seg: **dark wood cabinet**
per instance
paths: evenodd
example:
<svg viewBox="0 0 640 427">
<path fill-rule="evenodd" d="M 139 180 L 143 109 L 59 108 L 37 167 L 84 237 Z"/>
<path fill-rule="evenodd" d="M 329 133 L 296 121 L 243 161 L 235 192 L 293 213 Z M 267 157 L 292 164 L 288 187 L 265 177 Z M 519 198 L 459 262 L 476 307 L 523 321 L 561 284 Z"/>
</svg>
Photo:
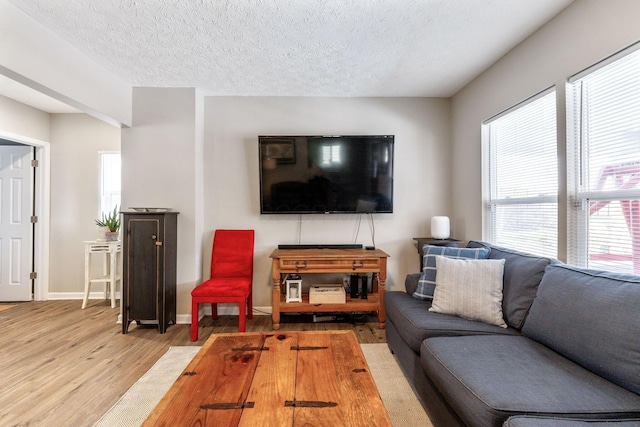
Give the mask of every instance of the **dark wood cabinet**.
<svg viewBox="0 0 640 427">
<path fill-rule="evenodd" d="M 176 323 L 177 233 L 177 212 L 123 212 L 123 270 L 122 293 L 122 332 L 127 333 L 130 322 L 135 321 L 139 324 L 157 323 L 160 333 L 165 333 L 167 325 Z"/>
</svg>

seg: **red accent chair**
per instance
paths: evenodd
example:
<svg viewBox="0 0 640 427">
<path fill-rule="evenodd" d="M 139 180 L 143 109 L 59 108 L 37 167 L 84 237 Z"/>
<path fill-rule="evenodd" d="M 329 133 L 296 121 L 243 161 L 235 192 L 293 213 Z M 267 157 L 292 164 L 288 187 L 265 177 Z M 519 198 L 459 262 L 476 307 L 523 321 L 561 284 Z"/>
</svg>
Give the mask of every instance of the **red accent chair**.
<svg viewBox="0 0 640 427">
<path fill-rule="evenodd" d="M 217 320 L 217 303 L 237 303 L 239 307 L 239 332 L 246 332 L 246 318 L 253 318 L 252 290 L 254 243 L 254 230 L 215 230 L 212 254 L 210 279 L 195 287 L 191 292 L 192 306 L 191 341 L 198 341 L 198 329 L 199 303 L 211 303 L 212 318 Z"/>
</svg>

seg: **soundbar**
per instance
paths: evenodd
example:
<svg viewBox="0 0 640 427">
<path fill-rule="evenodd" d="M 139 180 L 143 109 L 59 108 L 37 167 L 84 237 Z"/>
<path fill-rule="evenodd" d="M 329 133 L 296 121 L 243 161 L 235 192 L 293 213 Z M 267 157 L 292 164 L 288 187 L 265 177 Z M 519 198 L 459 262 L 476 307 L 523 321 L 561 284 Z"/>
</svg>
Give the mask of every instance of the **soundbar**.
<svg viewBox="0 0 640 427">
<path fill-rule="evenodd" d="M 279 244 L 277 249 L 362 249 L 364 245 L 360 244 Z"/>
</svg>

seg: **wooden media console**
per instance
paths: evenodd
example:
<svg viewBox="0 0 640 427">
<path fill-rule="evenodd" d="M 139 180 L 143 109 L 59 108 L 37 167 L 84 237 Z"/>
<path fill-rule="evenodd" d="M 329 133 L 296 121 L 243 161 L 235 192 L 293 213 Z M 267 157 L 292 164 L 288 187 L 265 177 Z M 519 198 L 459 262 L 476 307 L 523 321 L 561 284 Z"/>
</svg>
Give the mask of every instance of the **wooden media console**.
<svg viewBox="0 0 640 427">
<path fill-rule="evenodd" d="M 280 313 L 284 312 L 297 313 L 358 312 L 378 312 L 379 328 L 384 329 L 385 320 L 384 299 L 387 269 L 387 259 L 389 255 L 378 249 L 277 249 L 271 252 L 273 289 L 272 302 L 272 313 L 273 329 L 278 330 L 280 326 Z M 351 299 L 347 293 L 346 304 L 309 304 L 309 294 L 304 294 L 301 302 L 286 302 L 285 296 L 282 292 L 282 284 L 287 275 L 294 273 L 344 273 L 348 274 L 373 273 L 372 290 L 366 299 Z"/>
</svg>

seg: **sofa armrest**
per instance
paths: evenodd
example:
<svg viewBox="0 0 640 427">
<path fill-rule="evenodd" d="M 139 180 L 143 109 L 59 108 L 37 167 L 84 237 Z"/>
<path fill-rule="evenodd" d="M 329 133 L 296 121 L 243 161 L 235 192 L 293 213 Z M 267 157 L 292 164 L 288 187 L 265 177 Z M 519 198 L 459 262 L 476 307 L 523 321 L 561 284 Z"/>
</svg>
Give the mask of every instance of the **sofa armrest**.
<svg viewBox="0 0 640 427">
<path fill-rule="evenodd" d="M 421 273 L 411 273 L 406 276 L 405 283 L 405 285 L 406 293 L 410 295 L 414 295 L 413 294 L 417 288 L 419 279 L 420 279 L 421 275 Z"/>
</svg>

